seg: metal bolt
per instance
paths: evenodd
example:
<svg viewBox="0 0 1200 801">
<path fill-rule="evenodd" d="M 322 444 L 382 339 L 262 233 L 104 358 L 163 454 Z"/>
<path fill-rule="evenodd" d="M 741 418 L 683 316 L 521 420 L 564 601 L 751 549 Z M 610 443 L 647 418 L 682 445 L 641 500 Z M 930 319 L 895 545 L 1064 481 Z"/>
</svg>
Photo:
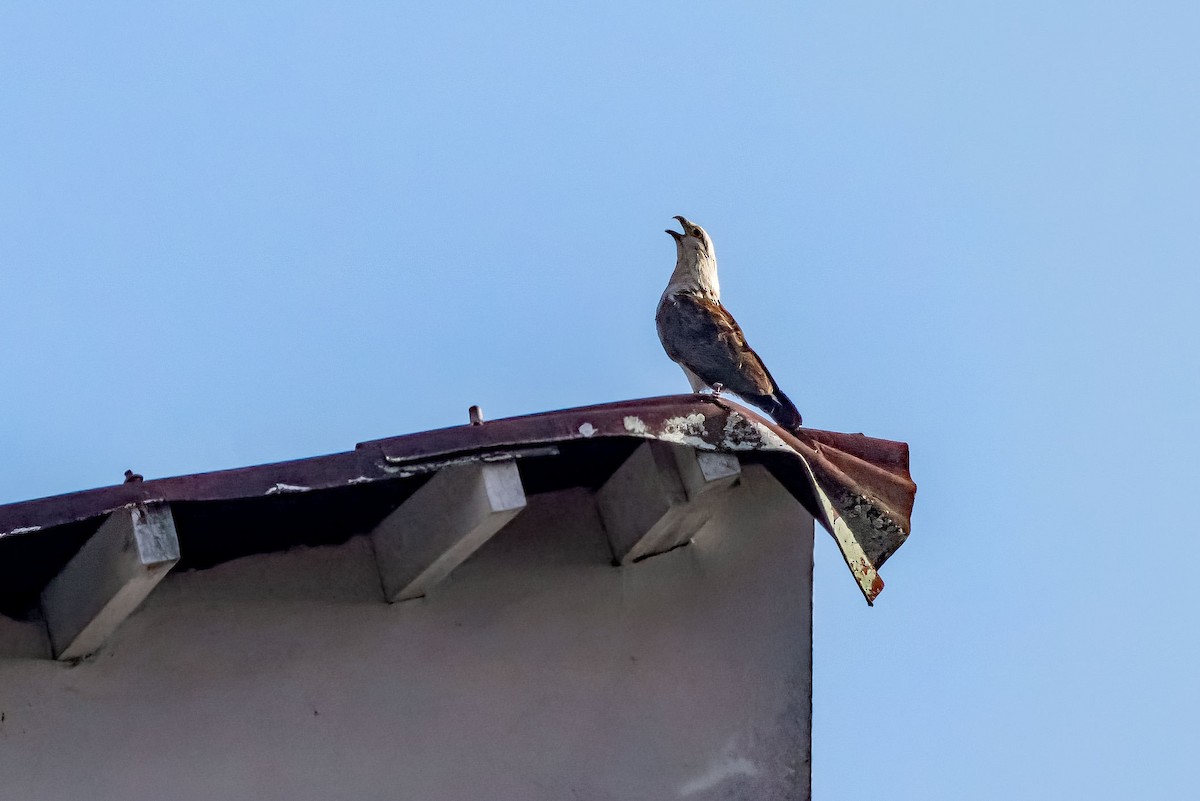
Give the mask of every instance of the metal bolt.
<svg viewBox="0 0 1200 801">
<path fill-rule="evenodd" d="M 469 415 L 470 425 L 475 426 L 483 424 L 483 417 L 481 407 L 477 405 L 473 405 L 469 407 Z"/>
</svg>

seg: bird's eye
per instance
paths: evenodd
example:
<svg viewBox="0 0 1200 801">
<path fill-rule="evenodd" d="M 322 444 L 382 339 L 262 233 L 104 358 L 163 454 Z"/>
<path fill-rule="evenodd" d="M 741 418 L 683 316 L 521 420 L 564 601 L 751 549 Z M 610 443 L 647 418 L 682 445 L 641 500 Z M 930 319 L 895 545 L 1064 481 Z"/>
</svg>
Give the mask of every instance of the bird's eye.
<svg viewBox="0 0 1200 801">
<path fill-rule="evenodd" d="M 692 236 L 693 236 L 699 239 L 703 239 L 702 231 L 698 228 L 692 232 Z"/>
</svg>

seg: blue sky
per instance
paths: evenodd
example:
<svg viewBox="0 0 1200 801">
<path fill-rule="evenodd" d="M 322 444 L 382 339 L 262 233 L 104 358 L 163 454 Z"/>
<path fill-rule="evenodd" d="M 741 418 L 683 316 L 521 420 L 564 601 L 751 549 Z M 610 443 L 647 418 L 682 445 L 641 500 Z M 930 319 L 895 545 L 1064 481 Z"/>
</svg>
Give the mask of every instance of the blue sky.
<svg viewBox="0 0 1200 801">
<path fill-rule="evenodd" d="M 873 610 L 864 605 L 828 536 L 817 532 L 814 787 L 817 798 L 959 799 L 1188 797 L 1193 793 L 1200 637 L 1189 591 L 1196 491 L 1200 179 L 1200 7 L 1192 3 L 286 3 L 187 3 L 25 4 L 0 11 L 0 258 L 0 503 L 114 483 L 129 466 L 151 478 L 345 450 L 361 440 L 461 423 L 474 402 L 491 418 L 688 389 L 655 340 L 652 312 L 675 257 L 664 228 L 680 213 L 707 227 L 721 258 L 723 299 L 811 426 L 910 441 L 919 489 L 911 540 L 882 571 L 889 585 Z"/>
</svg>

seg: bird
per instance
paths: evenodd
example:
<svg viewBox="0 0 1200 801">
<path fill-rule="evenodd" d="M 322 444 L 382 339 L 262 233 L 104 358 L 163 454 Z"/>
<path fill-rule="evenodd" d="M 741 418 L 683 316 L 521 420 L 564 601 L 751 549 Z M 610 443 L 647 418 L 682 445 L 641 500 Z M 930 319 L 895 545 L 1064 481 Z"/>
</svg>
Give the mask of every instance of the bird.
<svg viewBox="0 0 1200 801">
<path fill-rule="evenodd" d="M 760 358 L 748 344 L 741 327 L 721 303 L 715 252 L 711 238 L 704 229 L 682 216 L 675 216 L 683 231 L 666 230 L 675 240 L 677 255 L 676 265 L 658 304 L 655 318 L 658 335 L 667 355 L 682 368 L 695 393 L 710 387 L 717 396 L 725 389 L 766 412 L 783 428 L 794 431 L 802 426 L 802 417 L 790 399 L 783 393 Z"/>
</svg>

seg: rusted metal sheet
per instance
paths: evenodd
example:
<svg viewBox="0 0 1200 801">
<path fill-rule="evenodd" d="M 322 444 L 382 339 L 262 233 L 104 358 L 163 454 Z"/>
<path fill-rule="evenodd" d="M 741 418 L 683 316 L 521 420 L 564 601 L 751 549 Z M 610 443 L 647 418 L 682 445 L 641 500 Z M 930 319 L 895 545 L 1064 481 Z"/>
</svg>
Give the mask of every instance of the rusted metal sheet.
<svg viewBox="0 0 1200 801">
<path fill-rule="evenodd" d="M 352 451 L 267 465 L 131 483 L 0 506 L 0 537 L 35 535 L 38 531 L 97 517 L 138 502 L 223 501 L 291 493 L 311 492 L 419 475 L 449 464 L 551 455 L 556 444 L 599 438 L 654 439 L 710 450 L 771 458 L 770 468 L 833 536 L 869 604 L 884 587 L 877 570 L 907 538 L 916 487 L 908 471 L 908 445 L 864 436 L 805 429 L 792 434 L 754 412 L 720 397 L 679 395 L 590 406 L 485 422 L 475 416 L 471 424 L 361 443 Z"/>
</svg>

